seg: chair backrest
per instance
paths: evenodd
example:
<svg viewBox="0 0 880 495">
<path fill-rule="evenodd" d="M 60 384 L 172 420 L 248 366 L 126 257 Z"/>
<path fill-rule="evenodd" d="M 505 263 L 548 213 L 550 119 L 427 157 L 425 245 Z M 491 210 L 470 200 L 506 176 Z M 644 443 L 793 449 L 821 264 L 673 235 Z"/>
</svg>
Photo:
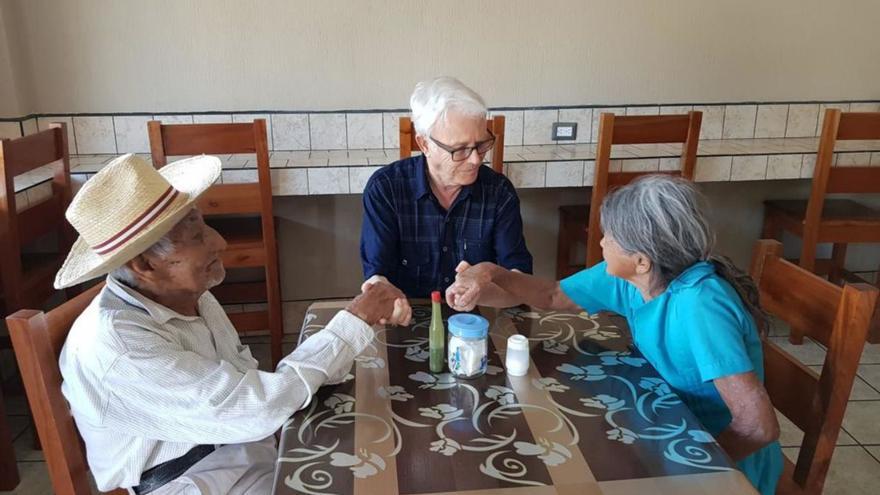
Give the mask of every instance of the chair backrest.
<svg viewBox="0 0 880 495">
<path fill-rule="evenodd" d="M 755 247 L 750 272 L 760 291 L 760 300 L 764 309 L 827 347 L 827 354 L 820 376 L 768 339 L 763 340 L 765 385 L 774 406 L 805 433 L 793 474 L 793 481 L 808 493 L 820 493 L 826 476 L 859 363 L 878 293 L 877 288 L 864 284 L 849 284 L 839 287 L 782 258 L 782 244 L 774 240 L 759 240 Z"/>
<path fill-rule="evenodd" d="M 0 263 L 4 292 L 8 299 L 19 290 L 23 274 L 21 256 L 22 248 L 50 233 L 57 232 L 59 237 L 58 252 L 67 253 L 75 238 L 75 233 L 63 215 L 72 198 L 69 157 L 66 127 L 65 123 L 52 123 L 48 129 L 20 138 L 0 141 Z M 14 183 L 16 177 L 53 163 L 55 164 L 51 181 L 52 195 L 45 200 L 19 212 L 16 203 Z M 54 291 L 49 283 L 39 295 L 28 294 L 30 301 L 47 297 Z M 20 309 L 13 303 L 8 309 Z"/>
<path fill-rule="evenodd" d="M 34 310 L 21 310 L 6 318 L 26 393 L 48 468 L 55 494 L 74 495 L 92 494 L 87 474 L 88 468 L 83 449 L 82 442 L 61 389 L 62 381 L 58 361 L 61 350 L 72 325 L 78 316 L 83 312 L 103 286 L 102 282 L 47 313 Z"/>
<path fill-rule="evenodd" d="M 487 128 L 496 138 L 491 154 L 491 165 L 494 171 L 498 173 L 503 173 L 503 158 L 505 123 L 505 117 L 502 115 L 496 115 L 487 120 Z M 410 157 L 414 151 L 418 151 L 420 149 L 416 140 L 416 133 L 410 117 L 400 117 L 399 122 L 399 135 L 400 159 Z"/>
<path fill-rule="evenodd" d="M 702 117 L 702 111 L 692 111 L 687 114 L 675 115 L 629 116 L 617 116 L 612 113 L 601 113 L 599 121 L 599 130 L 595 166 L 594 184 L 591 192 L 590 213 L 588 227 L 586 267 L 591 267 L 602 260 L 601 248 L 600 207 L 609 190 L 627 184 L 639 176 L 656 172 L 610 172 L 612 145 L 671 143 L 682 143 L 681 162 L 681 170 L 665 172 L 692 180 L 696 163 L 696 156 Z"/>
<path fill-rule="evenodd" d="M 148 121 L 148 127 L 152 159 L 155 167 L 160 168 L 167 165 L 167 156 L 207 154 L 215 155 L 232 154 L 256 154 L 258 182 L 238 184 L 217 184 L 204 194 L 199 203 L 199 207 L 205 215 L 220 215 L 250 213 L 261 213 L 264 223 L 273 219 L 272 206 L 272 192 L 266 124 L 265 119 L 256 119 L 251 123 L 189 124 L 177 124 L 169 125 L 156 121 Z"/>
<path fill-rule="evenodd" d="M 880 112 L 843 112 L 838 109 L 826 109 L 813 176 L 811 192 L 805 215 L 801 261 L 801 265 L 810 270 L 814 270 L 816 245 L 818 241 L 820 224 L 826 194 L 847 193 L 880 193 L 880 167 L 870 167 L 867 163 L 862 166 L 834 167 L 836 141 L 853 140 L 873 140 L 880 139 Z"/>
</svg>

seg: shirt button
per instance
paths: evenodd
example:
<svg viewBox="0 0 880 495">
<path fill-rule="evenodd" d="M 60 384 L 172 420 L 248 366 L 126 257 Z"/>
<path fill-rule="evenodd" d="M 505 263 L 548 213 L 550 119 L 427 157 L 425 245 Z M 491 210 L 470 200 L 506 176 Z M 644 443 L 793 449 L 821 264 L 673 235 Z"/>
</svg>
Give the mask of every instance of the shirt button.
<svg viewBox="0 0 880 495">
<path fill-rule="evenodd" d="M 408 260 L 404 259 L 403 258 L 402 263 L 405 267 L 407 265 L 407 261 Z"/>
<path fill-rule="evenodd" d="M 443 246 L 442 249 L 443 252 L 447 252 L 448 250 L 447 246 Z"/>
<path fill-rule="evenodd" d="M 449 282 L 449 278 L 448 277 L 444 277 L 444 282 L 448 283 Z"/>
</svg>

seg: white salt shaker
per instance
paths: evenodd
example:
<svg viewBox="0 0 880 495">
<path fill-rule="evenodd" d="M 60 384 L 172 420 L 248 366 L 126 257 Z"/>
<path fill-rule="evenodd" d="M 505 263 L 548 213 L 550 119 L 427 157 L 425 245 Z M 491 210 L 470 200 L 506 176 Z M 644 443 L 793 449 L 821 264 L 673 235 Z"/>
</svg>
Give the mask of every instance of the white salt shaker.
<svg viewBox="0 0 880 495">
<path fill-rule="evenodd" d="M 518 376 L 522 376 L 527 373 L 529 366 L 530 359 L 529 352 L 529 342 L 527 338 L 521 335 L 513 335 L 508 338 L 507 343 L 506 357 L 505 366 L 509 375 Z"/>
</svg>

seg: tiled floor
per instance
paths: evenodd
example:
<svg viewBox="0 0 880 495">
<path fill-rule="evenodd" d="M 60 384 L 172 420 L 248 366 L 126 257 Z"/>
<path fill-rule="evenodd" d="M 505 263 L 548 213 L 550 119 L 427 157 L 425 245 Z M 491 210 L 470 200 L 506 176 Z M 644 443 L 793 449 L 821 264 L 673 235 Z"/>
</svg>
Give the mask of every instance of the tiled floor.
<svg viewBox="0 0 880 495">
<path fill-rule="evenodd" d="M 831 495 L 875 495 L 880 489 L 880 419 L 880 344 L 868 344 L 865 348 L 856 381 L 827 479 L 824 493 Z M 49 495 L 52 491 L 42 453 L 33 449 L 33 434 L 24 397 L 19 395 L 5 398 L 10 427 L 13 435 L 21 480 L 17 490 L 0 494 Z M 820 373 L 826 350 L 820 345 L 808 339 L 803 346 L 793 346 L 787 343 L 785 331 L 776 326 L 771 334 L 773 339 L 807 365 Z M 284 304 L 284 319 L 285 335 L 283 341 L 284 352 L 290 352 L 295 345 L 308 302 L 289 302 Z M 780 415 L 781 434 L 780 441 L 785 455 L 795 461 L 803 434 L 790 421 Z M 243 338 L 261 364 L 261 369 L 268 369 L 269 353 L 269 339 L 266 334 Z"/>
</svg>

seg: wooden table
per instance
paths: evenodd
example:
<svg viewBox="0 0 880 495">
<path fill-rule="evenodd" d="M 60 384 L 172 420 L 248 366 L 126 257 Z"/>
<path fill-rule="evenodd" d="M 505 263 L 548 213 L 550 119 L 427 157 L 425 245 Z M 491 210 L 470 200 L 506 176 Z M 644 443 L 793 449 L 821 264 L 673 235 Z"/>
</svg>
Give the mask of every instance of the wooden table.
<svg viewBox="0 0 880 495">
<path fill-rule="evenodd" d="M 611 316 L 480 308 L 491 324 L 489 374 L 473 380 L 456 380 L 448 374 L 431 374 L 428 369 L 427 335 L 430 307 L 415 306 L 411 327 L 377 327 L 375 341 L 356 362 L 346 383 L 322 388 L 307 408 L 294 415 L 282 428 L 274 494 L 433 494 L 462 493 L 486 495 L 601 494 L 737 494 L 756 493 L 709 434 L 632 345 L 623 319 Z M 526 377 L 507 376 L 502 367 L 506 338 L 517 332 L 530 338 L 532 364 Z M 314 303 L 306 313 L 301 340 L 322 329 L 345 302 Z"/>
</svg>

